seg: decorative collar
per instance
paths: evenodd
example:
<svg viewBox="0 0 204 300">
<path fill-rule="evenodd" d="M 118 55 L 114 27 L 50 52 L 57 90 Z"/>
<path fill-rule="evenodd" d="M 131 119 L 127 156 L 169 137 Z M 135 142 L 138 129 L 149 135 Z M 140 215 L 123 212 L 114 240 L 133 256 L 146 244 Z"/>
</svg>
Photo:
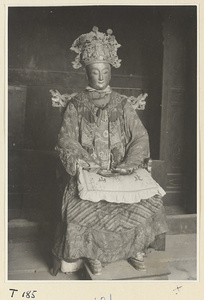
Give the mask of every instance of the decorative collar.
<svg viewBox="0 0 204 300">
<path fill-rule="evenodd" d="M 105 93 L 106 94 L 110 94 L 112 91 L 111 87 L 108 85 L 105 89 L 101 90 L 97 90 L 89 86 L 86 87 L 86 91 L 91 92 L 95 92 L 101 94 Z"/>
</svg>

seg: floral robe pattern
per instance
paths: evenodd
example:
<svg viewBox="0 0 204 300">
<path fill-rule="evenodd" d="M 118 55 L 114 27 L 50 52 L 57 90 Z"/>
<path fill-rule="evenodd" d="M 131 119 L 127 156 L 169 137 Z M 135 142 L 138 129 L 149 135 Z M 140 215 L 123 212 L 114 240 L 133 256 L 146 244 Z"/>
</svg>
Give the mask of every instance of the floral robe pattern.
<svg viewBox="0 0 204 300">
<path fill-rule="evenodd" d="M 97 203 L 80 199 L 78 195 L 76 180 L 77 162 L 80 159 L 93 166 L 103 169 L 109 169 L 120 165 L 121 164 L 127 167 L 139 167 L 142 165 L 144 158 L 149 157 L 149 144 L 147 132 L 135 111 L 125 97 L 115 92 L 110 93 L 110 100 L 105 107 L 98 107 L 89 97 L 86 91 L 78 94 L 69 102 L 65 112 L 56 149 L 67 173 L 71 175 L 70 181 L 67 185 L 64 192 L 62 207 L 62 223 L 58 231 L 53 249 L 53 254 L 66 261 L 83 257 L 98 259 L 102 262 L 109 262 L 128 258 L 147 247 L 150 243 L 154 241 L 156 235 L 163 233 L 167 231 L 162 199 L 160 195 L 156 195 L 149 199 L 144 199 L 135 204 L 127 204 L 123 203 L 119 204 L 106 202 L 102 199 Z"/>
</svg>

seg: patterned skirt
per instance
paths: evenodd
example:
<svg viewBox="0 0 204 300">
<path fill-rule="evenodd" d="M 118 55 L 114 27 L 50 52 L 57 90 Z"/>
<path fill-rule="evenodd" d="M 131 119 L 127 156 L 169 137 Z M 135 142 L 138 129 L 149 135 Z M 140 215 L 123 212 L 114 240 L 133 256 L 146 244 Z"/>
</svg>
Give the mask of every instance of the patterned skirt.
<svg viewBox="0 0 204 300">
<path fill-rule="evenodd" d="M 168 230 L 163 205 L 162 197 L 159 195 L 146 199 L 134 204 L 116 203 L 112 203 L 102 200 L 97 203 L 80 199 L 77 195 L 77 189 L 75 181 L 71 180 L 71 183 L 65 189 L 62 208 L 62 221 L 59 225 L 56 232 L 55 243 L 52 251 L 55 256 L 66 261 L 85 257 L 99 260 L 106 263 L 128 258 L 145 249 L 154 241 L 157 235 L 164 233 Z"/>
</svg>

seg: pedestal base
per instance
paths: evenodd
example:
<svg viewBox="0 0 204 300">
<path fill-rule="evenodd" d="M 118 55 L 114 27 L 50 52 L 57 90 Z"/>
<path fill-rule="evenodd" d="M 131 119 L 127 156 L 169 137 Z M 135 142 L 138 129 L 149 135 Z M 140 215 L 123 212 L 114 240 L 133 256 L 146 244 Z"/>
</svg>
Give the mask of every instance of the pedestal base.
<svg viewBox="0 0 204 300">
<path fill-rule="evenodd" d="M 138 271 L 133 267 L 125 260 L 114 262 L 107 265 L 103 267 L 101 275 L 93 275 L 89 267 L 88 263 L 85 262 L 86 276 L 86 280 L 168 280 L 168 275 L 170 274 L 167 263 L 164 258 L 165 254 L 164 252 L 156 252 L 149 254 L 145 259 L 146 271 Z"/>
</svg>

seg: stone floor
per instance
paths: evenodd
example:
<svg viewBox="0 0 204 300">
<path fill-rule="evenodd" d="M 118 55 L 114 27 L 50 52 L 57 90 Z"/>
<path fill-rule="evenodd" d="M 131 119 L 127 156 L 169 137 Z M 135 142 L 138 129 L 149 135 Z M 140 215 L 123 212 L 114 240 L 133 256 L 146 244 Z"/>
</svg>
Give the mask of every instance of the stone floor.
<svg viewBox="0 0 204 300">
<path fill-rule="evenodd" d="M 8 246 L 8 279 L 11 280 L 85 280 L 84 269 L 75 273 L 71 273 L 65 274 L 61 272 L 55 277 L 52 277 L 49 273 L 49 269 L 51 262 L 49 253 L 51 245 L 47 240 L 30 240 L 25 238 L 14 239 L 10 239 Z M 197 280 L 197 270 L 196 266 L 197 262 L 196 255 L 197 257 L 196 242 L 196 233 L 191 234 L 185 234 L 167 235 L 166 242 L 166 252 L 161 252 L 152 250 L 148 255 L 149 258 L 160 263 L 165 263 L 171 274 L 168 276 L 168 280 Z M 118 269 L 120 274 L 123 271 Z"/>
<path fill-rule="evenodd" d="M 168 268 L 171 273 L 168 277 L 169 280 L 197 280 L 197 249 L 196 245 L 197 235 L 195 234 L 181 234 L 179 235 L 167 235 L 167 248 L 166 250 L 168 258 Z"/>
</svg>

